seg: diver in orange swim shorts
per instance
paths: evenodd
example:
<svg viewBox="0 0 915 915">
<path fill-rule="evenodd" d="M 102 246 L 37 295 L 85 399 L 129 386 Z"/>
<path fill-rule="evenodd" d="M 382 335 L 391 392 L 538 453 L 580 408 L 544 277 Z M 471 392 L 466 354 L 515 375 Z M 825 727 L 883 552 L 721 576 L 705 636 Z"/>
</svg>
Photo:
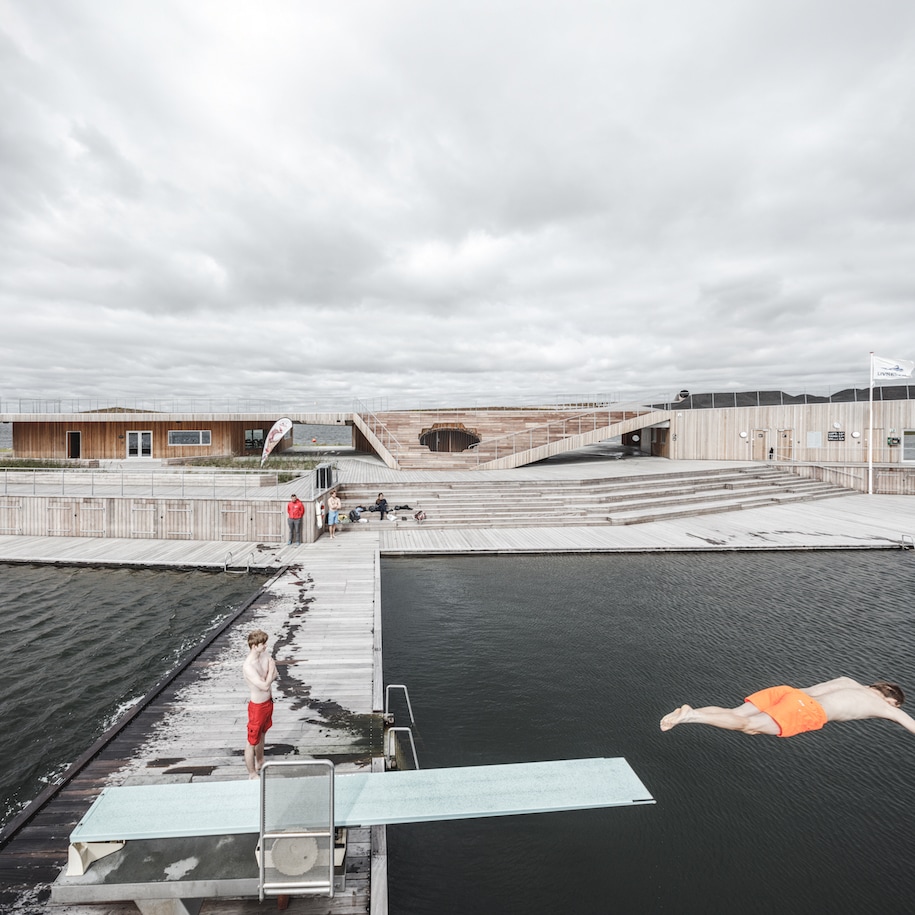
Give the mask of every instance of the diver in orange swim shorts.
<svg viewBox="0 0 915 915">
<path fill-rule="evenodd" d="M 732 709 L 717 707 L 694 708 L 686 704 L 662 718 L 660 725 L 662 732 L 681 724 L 701 724 L 746 733 L 788 737 L 822 728 L 827 721 L 847 721 L 881 718 L 896 722 L 915 735 L 915 720 L 900 709 L 905 697 L 899 686 L 881 681 L 867 687 L 848 677 L 840 677 L 802 690 L 787 686 L 772 687 L 750 694 L 742 705 Z"/>
</svg>

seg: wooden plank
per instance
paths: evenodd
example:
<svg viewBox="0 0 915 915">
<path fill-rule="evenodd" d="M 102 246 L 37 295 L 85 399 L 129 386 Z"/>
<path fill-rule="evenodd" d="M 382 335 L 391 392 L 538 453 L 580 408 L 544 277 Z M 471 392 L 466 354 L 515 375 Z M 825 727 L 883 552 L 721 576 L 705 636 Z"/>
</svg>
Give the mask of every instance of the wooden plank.
<svg viewBox="0 0 915 915">
<path fill-rule="evenodd" d="M 307 571 L 291 569 L 272 584 L 270 601 L 255 601 L 234 627 L 212 645 L 148 708 L 49 803 L 0 851 L 0 878 L 21 893 L 52 879 L 65 862 L 68 835 L 104 786 L 187 772 L 195 781 L 247 779 L 243 761 L 247 694 L 240 672 L 247 650 L 245 635 L 252 628 L 264 628 L 281 647 L 276 651 L 280 675 L 273 729 L 268 733 L 267 751 L 270 758 L 292 752 L 317 753 L 339 759 L 342 771 L 369 765 L 373 754 L 380 752 L 382 724 L 375 712 L 374 627 L 381 623 L 377 600 L 377 536 L 356 539 L 344 549 L 320 555 Z M 366 851 L 361 867 L 365 877 L 347 880 L 347 894 L 322 911 L 344 914 L 354 906 L 364 912 L 369 906 L 369 859 Z M 214 911 L 237 912 L 260 911 L 242 900 Z M 295 615 L 303 597 L 310 601 L 308 614 Z M 333 620 L 342 620 L 336 639 Z"/>
</svg>

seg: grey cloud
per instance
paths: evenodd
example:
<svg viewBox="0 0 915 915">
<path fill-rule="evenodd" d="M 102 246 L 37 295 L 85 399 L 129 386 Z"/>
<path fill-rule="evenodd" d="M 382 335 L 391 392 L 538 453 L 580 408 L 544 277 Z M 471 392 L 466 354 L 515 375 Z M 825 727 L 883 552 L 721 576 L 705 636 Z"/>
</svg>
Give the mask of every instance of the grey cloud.
<svg viewBox="0 0 915 915">
<path fill-rule="evenodd" d="M 324 5 L 276 0 L 268 14 L 239 1 L 75 6 L 53 1 L 37 5 L 15 2 L 0 44 L 0 322 L 0 371 L 29 389 L 105 390 L 285 392 L 299 396 L 474 394 L 591 390 L 782 386 L 858 382 L 868 349 L 913 359 L 911 252 L 915 238 L 912 119 L 915 6 L 896 0 L 864 6 L 808 0 L 783 8 L 757 0 L 683 5 L 661 0 L 429 6 L 419 3 Z M 47 351 L 55 356 L 53 376 L 36 369 Z M 79 344 L 95 347 L 90 366 L 75 354 Z"/>
</svg>

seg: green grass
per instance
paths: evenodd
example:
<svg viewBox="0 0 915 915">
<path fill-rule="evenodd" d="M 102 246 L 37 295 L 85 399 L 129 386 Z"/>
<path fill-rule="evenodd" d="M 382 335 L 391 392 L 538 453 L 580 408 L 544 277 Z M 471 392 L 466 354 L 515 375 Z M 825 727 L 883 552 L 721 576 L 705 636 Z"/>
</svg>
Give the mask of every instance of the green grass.
<svg viewBox="0 0 915 915">
<path fill-rule="evenodd" d="M 260 458 L 256 456 L 243 456 L 235 457 L 227 456 L 210 458 L 189 458 L 183 462 L 189 466 L 200 467 L 213 467 L 231 469 L 276 471 L 311 471 L 323 462 L 314 459 L 297 456 L 284 457 L 280 456 L 270 456 L 261 469 Z"/>
<path fill-rule="evenodd" d="M 65 461 L 46 459 L 30 459 L 26 458 L 18 459 L 4 456 L 0 453 L 0 468 L 7 469 L 65 469 L 73 466 L 71 462 Z"/>
</svg>

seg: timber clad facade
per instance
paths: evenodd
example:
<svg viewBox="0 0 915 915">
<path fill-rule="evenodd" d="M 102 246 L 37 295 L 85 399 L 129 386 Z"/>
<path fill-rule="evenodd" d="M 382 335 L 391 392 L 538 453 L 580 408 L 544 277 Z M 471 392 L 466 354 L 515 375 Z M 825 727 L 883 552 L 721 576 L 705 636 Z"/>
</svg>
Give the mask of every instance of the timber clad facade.
<svg viewBox="0 0 915 915">
<path fill-rule="evenodd" d="M 75 537 L 282 543 L 287 539 L 286 500 L 268 499 L 215 499 L 198 498 L 176 499 L 22 495 L 0 495 L 0 535 L 50 537 Z M 302 528 L 304 542 L 312 542 L 319 534 L 314 503 L 306 502 Z"/>
<path fill-rule="evenodd" d="M 873 459 L 874 463 L 893 464 L 915 461 L 915 400 L 874 402 L 872 420 L 868 403 L 843 402 L 814 404 L 677 410 L 674 405 L 670 412 L 669 428 L 652 428 L 642 437 L 643 450 L 676 460 L 777 461 L 798 463 L 851 464 L 867 462 L 870 431 L 873 425 Z"/>
<path fill-rule="evenodd" d="M 103 420 L 87 420 L 82 414 L 74 414 L 72 419 L 35 422 L 13 422 L 13 453 L 18 458 L 105 460 L 123 460 L 131 458 L 150 458 L 158 460 L 233 455 L 260 455 L 265 437 L 276 418 L 257 420 L 232 420 L 204 418 L 188 418 L 165 420 L 127 415 Z M 273 453 L 281 452 L 291 445 L 291 435 L 277 443 Z"/>
</svg>

